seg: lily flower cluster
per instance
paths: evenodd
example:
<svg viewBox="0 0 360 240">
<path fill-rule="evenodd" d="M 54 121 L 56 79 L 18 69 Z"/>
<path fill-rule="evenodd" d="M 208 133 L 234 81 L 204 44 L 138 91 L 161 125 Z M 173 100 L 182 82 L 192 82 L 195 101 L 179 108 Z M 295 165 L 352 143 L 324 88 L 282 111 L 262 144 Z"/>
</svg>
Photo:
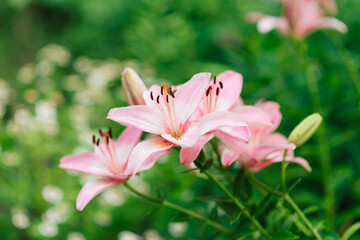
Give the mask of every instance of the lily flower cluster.
<svg viewBox="0 0 360 240">
<path fill-rule="evenodd" d="M 334 14 L 337 12 L 337 8 L 335 0 L 280 0 L 283 5 L 283 16 L 277 17 L 266 15 L 256 12 L 251 12 L 246 15 L 246 19 L 250 22 L 257 23 L 257 30 L 261 33 L 265 34 L 273 30 L 276 30 L 287 36 L 293 36 L 301 39 L 320 29 L 331 29 L 343 33 L 347 33 L 347 28 L 345 24 L 339 20 L 333 17 L 327 17 L 325 13 Z"/>
<path fill-rule="evenodd" d="M 257 171 L 282 160 L 286 149 L 285 161 L 298 163 L 307 170 L 312 170 L 306 160 L 294 156 L 295 145 L 288 142 L 287 138 L 278 133 L 273 133 L 280 123 L 281 117 L 278 104 L 274 102 L 260 102 L 253 106 L 244 105 L 240 97 L 243 83 L 243 76 L 239 73 L 232 71 L 226 71 L 211 79 L 210 73 L 198 73 L 185 83 L 179 86 L 155 85 L 147 89 L 141 79 L 133 69 L 127 68 L 122 72 L 122 83 L 129 106 L 111 109 L 106 117 L 127 127 L 116 141 L 110 128 L 108 132 L 100 131 L 100 139 L 93 136 L 94 152 L 64 156 L 59 163 L 61 168 L 98 176 L 100 179 L 86 183 L 81 190 L 77 198 L 77 209 L 81 210 L 97 195 L 109 187 L 123 183 L 133 176 L 152 167 L 160 157 L 170 152 L 172 148 L 176 147 L 180 149 L 179 159 L 182 165 L 188 166 L 197 158 L 205 144 L 214 138 L 220 141 L 221 159 L 223 165 L 228 166 L 236 161 L 243 167 L 251 171 Z M 143 131 L 152 134 L 144 140 L 140 141 Z"/>
</svg>

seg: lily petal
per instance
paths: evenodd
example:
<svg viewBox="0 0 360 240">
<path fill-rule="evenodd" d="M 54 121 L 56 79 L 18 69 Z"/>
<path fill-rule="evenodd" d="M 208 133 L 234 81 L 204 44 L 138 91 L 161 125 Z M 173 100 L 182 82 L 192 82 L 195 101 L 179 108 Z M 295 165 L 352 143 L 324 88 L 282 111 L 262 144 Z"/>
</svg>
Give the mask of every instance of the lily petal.
<svg viewBox="0 0 360 240">
<path fill-rule="evenodd" d="M 251 156 L 256 159 L 259 160 L 264 160 L 267 156 L 268 155 L 274 152 L 276 152 L 282 150 L 293 150 L 297 147 L 294 144 L 290 143 L 289 144 L 281 145 L 261 145 L 253 148 Z"/>
<path fill-rule="evenodd" d="M 306 160 L 300 157 L 286 157 L 285 160 L 287 162 L 292 162 L 297 163 L 303 167 L 309 172 L 313 171 L 309 164 Z M 283 158 L 281 157 L 277 158 L 276 158 L 269 160 L 264 161 L 255 166 L 254 170 L 253 168 L 252 170 L 254 171 L 258 171 L 266 167 L 275 163 L 278 163 L 283 161 Z"/>
<path fill-rule="evenodd" d="M 224 147 L 226 148 L 223 148 L 221 156 L 221 161 L 223 165 L 224 166 L 228 166 L 230 165 L 238 159 L 240 155 L 239 152 L 231 150 L 231 149 Z"/>
<path fill-rule="evenodd" d="M 97 155 L 89 152 L 90 153 L 85 153 L 66 156 L 61 159 L 60 162 L 59 167 L 67 170 L 71 170 L 94 175 L 102 176 L 106 176 L 111 175 L 111 173 L 107 167 L 99 160 Z"/>
<path fill-rule="evenodd" d="M 273 124 L 271 116 L 267 112 L 262 109 L 258 107 L 252 106 L 248 106 L 244 105 L 246 106 L 239 106 L 233 109 L 233 111 L 242 115 L 248 122 L 249 123 L 257 123 L 271 126 Z"/>
<path fill-rule="evenodd" d="M 92 181 L 85 184 L 78 195 L 76 202 L 76 208 L 81 212 L 84 208 L 89 202 L 91 200 L 97 195 L 105 190 L 110 187 L 117 184 L 121 184 L 121 181 L 117 182 L 110 180 L 104 179 L 100 179 L 98 180 Z"/>
<path fill-rule="evenodd" d="M 199 124 L 195 123 L 192 123 L 188 128 L 184 134 L 178 139 L 174 137 L 170 134 L 161 134 L 161 138 L 162 137 L 168 141 L 181 147 L 190 147 L 194 145 L 200 136 L 200 128 Z"/>
<path fill-rule="evenodd" d="M 157 134 L 161 134 L 164 130 L 165 123 L 162 116 L 156 107 L 152 106 L 134 105 L 136 106 L 131 106 L 111 109 L 106 119 L 110 119 L 124 125 L 129 126 L 133 126 L 142 130 L 146 132 Z"/>
<path fill-rule="evenodd" d="M 322 18 L 318 26 L 319 29 L 324 28 L 328 29 L 332 29 L 344 34 L 348 31 L 348 29 L 346 25 L 342 22 L 339 20 L 335 18 L 329 17 L 325 17 L 323 18 Z"/>
<path fill-rule="evenodd" d="M 235 103 L 239 97 L 242 90 L 243 82 L 243 77 L 241 74 L 234 71 L 226 71 L 217 76 L 217 80 L 222 83 L 223 88 L 219 93 L 217 102 L 216 106 L 216 110 L 223 110 L 225 111 L 230 109 Z"/>
<path fill-rule="evenodd" d="M 125 129 L 120 136 L 116 141 L 115 146 L 117 158 L 119 162 L 118 163 L 120 168 L 124 170 L 126 168 L 127 162 L 131 152 L 136 145 L 139 141 L 141 137 L 143 131 L 139 129 L 131 126 Z"/>
<path fill-rule="evenodd" d="M 182 85 L 175 93 L 175 109 L 177 118 L 180 123 L 186 122 L 198 106 L 200 103 L 208 87 L 210 79 L 210 73 L 198 73 L 192 77 L 189 81 Z"/>
<path fill-rule="evenodd" d="M 130 155 L 126 171 L 130 175 L 134 175 L 141 171 L 149 168 L 155 163 L 158 158 L 167 153 L 170 152 L 173 145 L 165 140 L 159 137 L 153 137 L 145 140 L 139 143 L 133 150 Z"/>
<path fill-rule="evenodd" d="M 214 137 L 214 134 L 212 133 L 208 133 L 210 134 L 207 134 L 200 136 L 197 142 L 191 147 L 182 147 L 180 151 L 180 161 L 183 166 L 187 166 L 193 162 L 198 156 L 202 149 L 204 145 Z"/>
<path fill-rule="evenodd" d="M 200 134 L 202 135 L 208 132 L 218 129 L 222 127 L 241 127 L 239 126 L 245 127 L 247 126 L 246 119 L 245 119 L 239 114 L 231 112 L 225 111 L 217 111 L 205 115 L 198 119 L 197 121 L 200 125 L 200 130 L 201 128 Z"/>
<path fill-rule="evenodd" d="M 259 20 L 257 25 L 257 29 L 259 33 L 265 34 L 275 29 L 282 33 L 286 35 L 290 33 L 290 27 L 286 19 L 282 17 L 265 16 Z"/>
</svg>

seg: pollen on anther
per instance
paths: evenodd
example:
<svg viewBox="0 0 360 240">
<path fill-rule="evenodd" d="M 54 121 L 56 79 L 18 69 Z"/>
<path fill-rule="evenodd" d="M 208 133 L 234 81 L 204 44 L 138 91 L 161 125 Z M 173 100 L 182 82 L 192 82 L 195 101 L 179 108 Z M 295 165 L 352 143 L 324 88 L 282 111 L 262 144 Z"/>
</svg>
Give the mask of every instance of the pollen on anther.
<svg viewBox="0 0 360 240">
<path fill-rule="evenodd" d="M 103 133 L 101 129 L 99 127 L 99 132 L 100 136 L 103 136 Z"/>
<path fill-rule="evenodd" d="M 216 76 L 214 76 L 214 86 L 216 84 L 216 80 L 217 80 Z"/>
<path fill-rule="evenodd" d="M 223 84 L 220 80 L 219 82 L 220 88 L 223 89 Z"/>
<path fill-rule="evenodd" d="M 217 87 L 216 90 L 216 94 L 218 97 L 220 89 Z"/>
<path fill-rule="evenodd" d="M 173 88 L 169 87 L 169 92 L 172 97 L 175 98 L 175 96 L 172 91 L 172 89 Z"/>
<path fill-rule="evenodd" d="M 99 147 L 100 139 L 97 139 L 96 143 L 97 147 L 98 145 Z"/>
<path fill-rule="evenodd" d="M 212 89 L 211 85 L 207 90 L 206 93 L 206 95 L 207 97 Z"/>
<path fill-rule="evenodd" d="M 159 105 L 159 101 L 160 95 L 158 95 L 156 100 Z"/>
<path fill-rule="evenodd" d="M 150 96 L 151 100 L 154 100 L 153 96 L 153 92 L 150 92 Z"/>
<path fill-rule="evenodd" d="M 109 136 L 106 136 L 106 143 L 108 146 L 109 142 Z"/>
<path fill-rule="evenodd" d="M 163 90 L 164 92 L 163 87 L 163 85 L 161 88 L 161 95 L 163 95 Z"/>
<path fill-rule="evenodd" d="M 110 138 L 113 139 L 113 132 L 111 127 L 109 127 L 108 133 Z"/>
<path fill-rule="evenodd" d="M 94 134 L 92 137 L 92 141 L 94 145 L 96 142 L 96 138 Z"/>
</svg>

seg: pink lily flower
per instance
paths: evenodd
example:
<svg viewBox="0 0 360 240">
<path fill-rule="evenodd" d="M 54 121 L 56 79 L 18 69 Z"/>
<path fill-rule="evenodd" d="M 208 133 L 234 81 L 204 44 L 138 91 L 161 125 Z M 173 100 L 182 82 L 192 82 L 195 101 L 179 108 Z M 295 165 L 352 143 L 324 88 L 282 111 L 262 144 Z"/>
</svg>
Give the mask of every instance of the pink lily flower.
<svg viewBox="0 0 360 240">
<path fill-rule="evenodd" d="M 274 102 L 260 102 L 255 105 L 267 112 L 272 119 L 272 125 L 266 125 L 259 123 L 248 124 L 251 132 L 251 137 L 248 143 L 232 137 L 223 132 L 221 139 L 222 139 L 226 146 L 221 146 L 222 154 L 222 162 L 224 166 L 228 166 L 237 160 L 245 168 L 251 171 L 258 171 L 272 164 L 283 161 L 283 155 L 285 150 L 289 150 L 285 159 L 288 162 L 294 162 L 299 164 L 304 167 L 307 171 L 311 171 L 311 168 L 305 159 L 298 157 L 294 157 L 295 144 L 289 143 L 286 137 L 279 133 L 272 133 L 280 124 L 282 116 L 279 110 L 279 105 Z"/>
<path fill-rule="evenodd" d="M 347 33 L 347 28 L 345 24 L 337 19 L 332 17 L 326 17 L 321 5 L 322 5 L 334 12 L 337 8 L 334 8 L 335 3 L 329 0 L 283 0 L 283 16 L 279 17 L 269 16 L 254 12 L 246 14 L 246 19 L 250 22 L 257 23 L 257 28 L 259 32 L 265 34 L 275 29 L 281 33 L 287 36 L 291 35 L 300 39 L 304 38 L 313 32 L 322 29 L 332 29 L 342 33 Z"/>
<path fill-rule="evenodd" d="M 202 124 L 206 124 L 204 120 L 206 120 L 208 116 L 213 116 L 217 115 L 220 117 L 227 115 L 235 115 L 237 114 L 243 119 L 244 125 L 232 127 L 228 126 L 224 126 L 215 128 L 211 131 L 203 135 L 201 135 L 197 142 L 192 147 L 182 148 L 180 154 L 183 164 L 187 165 L 194 161 L 199 154 L 204 145 L 215 136 L 221 138 L 223 132 L 235 138 L 247 141 L 250 139 L 250 132 L 246 123 L 256 120 L 266 124 L 270 124 L 270 118 L 267 113 L 256 107 L 249 107 L 244 111 L 238 112 L 232 110 L 236 105 L 240 98 L 243 84 L 243 77 L 241 74 L 234 71 L 226 71 L 215 77 L 210 82 L 210 84 L 203 97 L 203 99 L 198 107 L 196 112 L 192 118 L 200 120 L 196 121 Z"/>
<path fill-rule="evenodd" d="M 243 117 L 238 114 L 227 112 L 223 114 L 216 111 L 195 119 L 193 116 L 202 99 L 209 87 L 210 73 L 200 73 L 193 76 L 188 82 L 177 88 L 176 92 L 165 84 L 161 86 L 154 86 L 143 95 L 147 105 L 143 107 L 139 105 L 112 109 L 109 113 L 107 118 L 124 125 L 128 125 L 136 127 L 144 131 L 158 135 L 163 139 L 167 140 L 169 148 L 176 146 L 181 147 L 180 160 L 184 166 L 190 164 L 188 156 L 193 155 L 195 150 L 191 148 L 197 143 L 206 141 L 210 136 L 208 135 L 204 138 L 198 139 L 202 136 L 220 127 L 225 127 L 246 126 Z"/>
<path fill-rule="evenodd" d="M 63 157 L 60 161 L 59 166 L 64 169 L 71 170 L 101 177 L 100 179 L 88 182 L 82 188 L 76 200 L 76 208 L 80 211 L 97 195 L 112 186 L 121 184 L 132 176 L 137 174 L 152 167 L 158 158 L 171 150 L 162 146 L 158 139 L 150 138 L 138 144 L 142 131 L 132 127 L 125 129 L 118 139 L 114 141 L 111 129 L 104 133 L 100 130 L 101 139 L 96 139 L 93 135 L 93 140 L 95 151 L 67 156 Z M 148 151 L 137 151 L 137 149 L 145 149 Z M 150 148 L 156 143 L 157 148 Z"/>
</svg>

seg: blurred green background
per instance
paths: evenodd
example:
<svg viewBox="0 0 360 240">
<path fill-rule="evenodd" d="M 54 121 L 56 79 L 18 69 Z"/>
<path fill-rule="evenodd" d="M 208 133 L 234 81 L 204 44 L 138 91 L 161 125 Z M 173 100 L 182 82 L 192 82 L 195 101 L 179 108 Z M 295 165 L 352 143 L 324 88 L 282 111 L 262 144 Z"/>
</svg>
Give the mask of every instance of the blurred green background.
<svg viewBox="0 0 360 240">
<path fill-rule="evenodd" d="M 154 83 L 169 82 L 175 84 L 182 83 L 198 72 L 205 71 L 218 74 L 225 70 L 232 69 L 244 74 L 243 99 L 248 105 L 262 99 L 280 102 L 283 120 L 278 131 L 286 135 L 305 117 L 314 112 L 306 80 L 310 69 L 314 69 L 323 110 L 331 168 L 325 171 L 319 156 L 324 151 L 319 148 L 319 141 L 314 137 L 304 146 L 296 150 L 296 154 L 308 160 L 314 171 L 308 173 L 299 166 L 291 165 L 288 171 L 288 182 L 293 182 L 299 177 L 304 178 L 292 195 L 301 207 L 318 206 L 317 210 L 308 214 L 313 221 L 339 233 L 360 218 L 360 159 L 359 155 L 360 129 L 359 95 L 351 79 L 359 80 L 360 56 L 359 18 L 360 0 L 338 0 L 339 12 L 337 16 L 350 30 L 345 36 L 331 31 L 318 31 L 304 41 L 310 55 L 304 57 L 299 44 L 275 32 L 260 36 L 255 25 L 245 22 L 244 15 L 251 10 L 273 15 L 281 15 L 280 2 L 265 0 L 183 0 L 179 1 L 161 0 L 77 0 L 1 0 L 0 5 L 0 204 L 0 239 L 141 239 L 200 239 L 206 230 L 202 224 L 194 220 L 177 223 L 174 212 L 133 197 L 121 186 L 110 189 L 96 198 L 80 213 L 75 208 L 75 199 L 82 185 L 90 176 L 71 173 L 57 167 L 61 156 L 92 149 L 91 136 L 100 127 L 112 126 L 119 135 L 123 127 L 105 118 L 110 108 L 127 104 L 120 83 L 121 71 L 126 67 L 135 68 L 148 86 Z M 197 198 L 219 192 L 208 182 L 191 174 L 184 174 L 175 151 L 165 157 L 152 169 L 132 180 L 133 185 L 144 192 L 155 195 L 158 190 L 170 199 L 205 215 L 213 209 L 214 205 Z M 256 175 L 269 185 L 274 186 L 280 182 L 280 166 L 274 165 Z M 293 215 L 279 206 L 272 218 L 277 220 L 261 219 L 270 228 Z M 333 194 L 334 204 L 325 197 L 324 182 Z M 262 197 L 254 190 L 249 205 L 257 203 Z M 240 220 L 239 227 L 244 226 L 245 220 Z"/>
</svg>

